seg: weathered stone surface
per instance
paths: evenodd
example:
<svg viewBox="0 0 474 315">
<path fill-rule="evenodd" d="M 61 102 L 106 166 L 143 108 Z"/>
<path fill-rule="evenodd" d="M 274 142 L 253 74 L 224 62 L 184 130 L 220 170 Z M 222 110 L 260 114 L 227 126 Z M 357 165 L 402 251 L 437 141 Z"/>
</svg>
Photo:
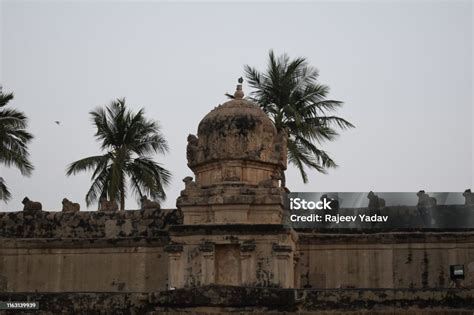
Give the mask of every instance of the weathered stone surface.
<svg viewBox="0 0 474 315">
<path fill-rule="evenodd" d="M 165 234 L 159 237 L 125 238 L 116 238 L 108 239 L 104 238 L 62 239 L 39 238 L 33 239 L 0 239 L 0 275 L 2 291 L 13 292 L 138 292 L 147 292 L 167 289 L 167 276 L 166 272 L 168 260 L 167 254 L 163 250 L 163 246 L 168 243 L 168 238 Z"/>
<path fill-rule="evenodd" d="M 344 234 L 340 231 L 308 231 L 298 230 L 298 245 L 299 253 L 297 269 L 299 287 L 320 288 L 409 288 L 417 289 L 428 288 L 446 288 L 450 286 L 449 269 L 450 264 L 461 264 L 465 266 L 466 276 L 463 285 L 471 288 L 474 284 L 474 264 L 472 259 L 474 252 L 471 247 L 474 242 L 474 231 L 434 231 L 430 232 L 420 231 L 376 232 L 368 230 L 362 231 L 354 231 L 350 234 Z"/>
<path fill-rule="evenodd" d="M 282 172 L 286 169 L 287 145 L 287 131 L 278 132 L 270 119 L 257 105 L 243 99 L 242 85 L 238 85 L 235 98 L 216 108 L 206 115 L 199 124 L 197 136 L 189 135 L 187 150 L 188 165 L 193 172 L 196 180 L 189 176 L 184 179 L 185 187 L 177 201 L 177 206 L 183 213 L 183 228 L 173 226 L 170 230 L 171 243 L 183 246 L 181 251 L 169 251 L 170 262 L 168 271 L 170 288 L 195 287 L 212 284 L 276 287 L 290 288 L 294 286 L 294 270 L 296 246 L 296 237 L 290 228 L 282 228 L 285 190 L 280 184 Z M 283 248 L 286 250 L 273 250 Z"/>
<path fill-rule="evenodd" d="M 179 255 L 196 263 L 206 259 L 214 266 L 213 256 L 216 252 L 216 245 L 237 245 L 243 262 L 240 269 L 242 283 L 268 287 L 274 286 L 277 269 L 273 269 L 275 259 L 287 253 L 289 243 L 281 243 L 292 234 L 295 241 L 295 287 L 328 288 L 326 289 L 357 287 L 374 288 L 446 288 L 450 286 L 449 264 L 464 264 L 466 272 L 465 286 L 474 286 L 474 253 L 471 247 L 474 242 L 474 231 L 390 231 L 356 230 L 296 230 L 296 234 L 282 225 L 208 225 L 194 226 L 176 225 L 167 230 L 154 230 L 154 236 L 102 238 L 0 238 L 0 282 L 9 291 L 60 291 L 66 288 L 70 291 L 112 291 L 137 289 L 144 285 L 149 290 L 168 287 L 167 276 L 181 276 L 181 281 L 190 286 L 203 285 L 216 278 L 212 270 L 202 269 L 202 265 L 194 265 L 182 272 L 168 270 L 168 255 Z M 181 244 L 191 240 L 196 244 L 196 251 Z M 113 285 L 109 277 L 116 279 L 123 286 Z M 145 280 L 151 274 L 157 276 L 156 280 Z M 177 243 L 170 243 L 169 233 Z M 138 278 L 139 270 L 143 271 L 143 278 Z M 292 268 L 289 262 L 285 268 Z M 18 274 L 18 268 L 25 271 Z M 234 246 L 228 249 L 233 252 Z"/>
<path fill-rule="evenodd" d="M 67 212 L 75 212 L 80 211 L 80 207 L 79 203 L 75 203 L 70 201 L 66 198 L 65 197 L 62 201 L 62 211 Z"/>
<path fill-rule="evenodd" d="M 167 226 L 171 224 L 180 224 L 182 221 L 182 216 L 178 210 L 131 210 L 127 211 L 90 211 L 68 212 L 50 212 L 46 211 L 24 212 L 0 212 L 0 238 L 98 238 L 150 236 L 160 235 L 161 231 Z"/>
<path fill-rule="evenodd" d="M 431 197 L 423 190 L 421 190 L 417 193 L 418 199 L 419 197 L 417 206 L 422 206 L 420 207 L 427 206 L 434 206 L 438 203 L 437 202 L 436 198 L 432 197 Z"/>
<path fill-rule="evenodd" d="M 463 195 L 465 198 L 465 205 L 467 205 L 474 206 L 474 193 L 470 191 L 472 190 L 470 189 L 466 189 L 463 194 Z"/>
<path fill-rule="evenodd" d="M 101 199 L 100 197 L 99 207 L 98 211 L 118 211 L 118 205 L 116 201 L 114 200 L 108 200 L 107 198 L 103 197 Z"/>
<path fill-rule="evenodd" d="M 153 210 L 157 210 L 161 209 L 161 207 L 159 203 L 148 199 L 147 196 L 142 196 L 140 200 L 141 202 L 141 210 L 146 210 L 148 209 Z"/>
<path fill-rule="evenodd" d="M 42 209 L 42 204 L 39 202 L 30 200 L 28 197 L 24 197 L 22 204 L 24 205 L 23 210 L 23 211 L 27 212 L 36 211 L 41 211 Z"/>
<path fill-rule="evenodd" d="M 276 128 L 266 114 L 256 105 L 242 98 L 236 98 L 217 107 L 205 116 L 199 124 L 197 137 L 193 135 L 188 136 L 187 158 L 189 167 L 194 170 L 196 166 L 214 161 L 227 160 L 247 160 L 279 165 L 286 169 L 286 145 L 287 135 L 282 133 L 278 134 Z M 242 180 L 241 174 L 235 173 L 230 169 L 222 175 L 224 180 Z"/>
</svg>

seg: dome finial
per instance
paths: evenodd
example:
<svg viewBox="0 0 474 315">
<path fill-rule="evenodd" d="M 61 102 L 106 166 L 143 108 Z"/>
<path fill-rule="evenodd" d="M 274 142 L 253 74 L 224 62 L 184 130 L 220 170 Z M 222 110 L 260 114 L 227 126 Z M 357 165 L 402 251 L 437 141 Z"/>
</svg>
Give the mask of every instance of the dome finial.
<svg viewBox="0 0 474 315">
<path fill-rule="evenodd" d="M 241 99 L 245 96 L 244 95 L 242 88 L 243 79 L 241 76 L 238 80 L 239 85 L 238 83 L 236 90 L 234 94 L 235 99 Z"/>
</svg>

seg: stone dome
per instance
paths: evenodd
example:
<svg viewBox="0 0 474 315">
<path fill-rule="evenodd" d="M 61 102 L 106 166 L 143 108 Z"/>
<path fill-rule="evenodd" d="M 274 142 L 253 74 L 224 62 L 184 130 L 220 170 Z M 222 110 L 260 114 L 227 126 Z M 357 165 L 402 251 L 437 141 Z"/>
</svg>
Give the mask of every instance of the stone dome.
<svg viewBox="0 0 474 315">
<path fill-rule="evenodd" d="M 206 115 L 199 124 L 197 137 L 190 135 L 188 139 L 188 165 L 191 167 L 222 160 L 245 160 L 273 164 L 286 168 L 286 137 L 279 135 L 272 121 L 259 106 L 243 98 L 242 86 L 239 84 L 232 100 L 218 106 Z"/>
</svg>

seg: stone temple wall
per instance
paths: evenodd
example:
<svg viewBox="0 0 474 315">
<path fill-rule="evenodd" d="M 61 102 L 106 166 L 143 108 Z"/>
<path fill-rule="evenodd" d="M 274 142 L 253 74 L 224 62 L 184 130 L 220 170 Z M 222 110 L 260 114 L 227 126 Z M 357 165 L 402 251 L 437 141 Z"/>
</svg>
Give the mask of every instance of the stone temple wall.
<svg viewBox="0 0 474 315">
<path fill-rule="evenodd" d="M 465 279 L 462 284 L 467 287 L 474 287 L 474 231 L 409 231 L 387 232 L 366 230 L 353 233 L 319 233 L 304 231 L 299 231 L 299 258 L 296 272 L 299 276 L 298 287 L 315 289 L 338 288 L 388 288 L 405 289 L 448 288 L 452 286 L 449 273 L 450 264 L 462 264 L 465 268 Z"/>
<path fill-rule="evenodd" d="M 147 292 L 167 289 L 167 280 L 168 258 L 163 249 L 170 239 L 164 230 L 169 223 L 180 223 L 181 217 L 176 210 L 144 211 L 90 212 L 83 211 L 74 213 L 40 211 L 32 213 L 22 212 L 12 212 L 0 213 L 0 292 Z"/>
<path fill-rule="evenodd" d="M 165 290 L 169 287 L 168 253 L 166 249 L 170 243 L 168 224 L 181 223 L 181 215 L 175 210 L 157 211 L 85 212 L 70 213 L 42 211 L 30 214 L 21 212 L 0 213 L 0 292 L 149 292 Z M 297 238 L 294 287 L 312 289 L 365 288 L 421 289 L 448 288 L 451 284 L 449 278 L 449 266 L 453 264 L 464 264 L 466 276 L 463 286 L 474 287 L 474 230 L 403 230 L 397 231 L 370 229 L 332 229 L 318 230 L 296 229 Z M 227 237 L 233 239 L 243 231 L 226 232 Z M 259 235 L 258 226 L 248 225 L 247 230 L 256 229 L 252 234 Z M 185 234 L 187 226 L 179 226 Z"/>
<path fill-rule="evenodd" d="M 168 259 L 163 250 L 163 245 L 167 240 L 163 237 L 154 237 L 146 240 L 142 239 L 72 239 L 68 240 L 60 239 L 32 239 L 0 240 L 0 292 L 148 292 L 165 290 L 167 286 L 167 273 Z"/>
</svg>

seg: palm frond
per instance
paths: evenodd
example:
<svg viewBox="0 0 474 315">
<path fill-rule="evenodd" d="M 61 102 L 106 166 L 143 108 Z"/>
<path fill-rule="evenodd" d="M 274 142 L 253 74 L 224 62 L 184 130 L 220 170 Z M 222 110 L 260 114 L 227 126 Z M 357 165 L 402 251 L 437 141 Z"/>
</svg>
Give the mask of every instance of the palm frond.
<svg viewBox="0 0 474 315">
<path fill-rule="evenodd" d="M 103 168 L 93 180 L 93 182 L 91 186 L 86 194 L 85 200 L 88 207 L 93 204 L 99 201 L 100 198 L 103 197 L 108 198 L 107 191 L 108 186 L 108 182 L 110 178 L 110 168 Z"/>
<path fill-rule="evenodd" d="M 30 176 L 33 170 L 33 166 L 29 159 L 28 145 L 33 138 L 33 137 L 30 133 L 26 131 L 28 120 L 24 113 L 11 108 L 5 108 L 13 98 L 13 93 L 4 94 L 0 86 L 0 162 L 8 167 L 12 166 L 20 170 L 21 174 L 25 176 Z M 3 196 L 9 196 L 9 192 L 3 182 L 4 188 Z"/>
<path fill-rule="evenodd" d="M 101 155 L 88 157 L 74 162 L 72 163 L 67 167 L 66 174 L 68 176 L 77 174 L 77 173 L 86 171 L 93 170 L 95 171 L 94 176 L 96 172 L 97 174 L 97 169 L 101 169 L 101 167 L 99 167 L 108 161 L 110 157 L 108 154 L 104 154 L 106 155 Z"/>
<path fill-rule="evenodd" d="M 6 202 L 10 200 L 11 198 L 11 194 L 6 184 L 5 180 L 1 177 L 0 178 L 0 200 L 2 200 Z"/>
<path fill-rule="evenodd" d="M 128 194 L 130 185 L 132 193 L 140 197 L 144 194 L 159 198 L 165 198 L 164 188 L 169 182 L 171 174 L 157 163 L 151 160 L 150 156 L 157 154 L 166 154 L 169 150 L 168 144 L 161 132 L 161 127 L 157 121 L 146 119 L 144 108 L 134 112 L 128 109 L 124 98 L 114 100 L 107 106 L 97 108 L 89 113 L 96 130 L 95 136 L 105 154 L 84 159 L 72 163 L 67 170 L 67 176 L 82 171 L 93 171 L 92 179 L 93 183 L 86 195 L 86 201 L 88 205 L 96 201 L 101 197 L 106 197 L 112 200 L 120 201 L 120 208 L 124 210 L 124 201 Z"/>
<path fill-rule="evenodd" d="M 288 129 L 288 163 L 295 165 L 300 172 L 302 179 L 306 183 L 308 178 L 305 168 L 313 169 L 324 174 L 327 169 L 337 166 L 328 153 L 317 146 L 327 141 L 333 141 L 339 136 L 338 129 L 343 130 L 355 127 L 347 120 L 334 115 L 328 115 L 329 112 L 334 112 L 344 104 L 340 101 L 327 99 L 329 92 L 329 87 L 318 82 L 319 71 L 310 65 L 305 57 L 291 59 L 286 53 L 277 57 L 273 50 L 269 50 L 267 69 L 263 73 L 248 65 L 244 66 L 244 73 L 249 86 L 253 89 L 248 98 L 259 105 L 266 114 L 270 117 L 278 131 Z"/>
</svg>

